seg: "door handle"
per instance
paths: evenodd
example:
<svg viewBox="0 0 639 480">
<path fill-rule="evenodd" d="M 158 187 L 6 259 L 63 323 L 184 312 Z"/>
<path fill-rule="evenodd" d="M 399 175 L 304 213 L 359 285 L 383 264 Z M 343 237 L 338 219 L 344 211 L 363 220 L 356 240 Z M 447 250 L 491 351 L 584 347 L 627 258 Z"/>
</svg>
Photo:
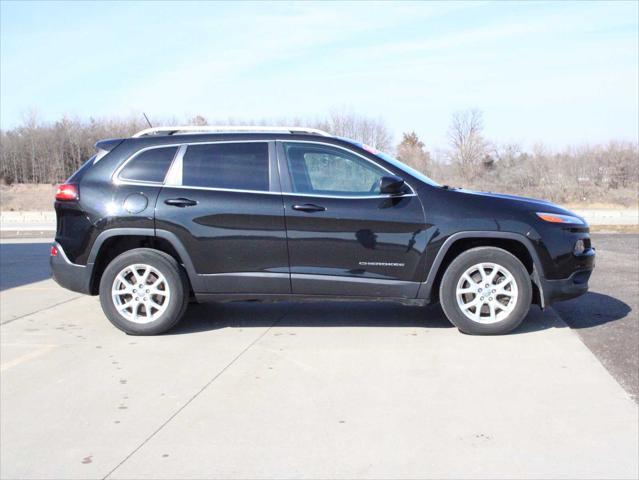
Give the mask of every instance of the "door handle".
<svg viewBox="0 0 639 480">
<path fill-rule="evenodd" d="M 301 211 L 308 212 L 315 212 L 326 211 L 326 207 L 321 206 L 313 204 L 304 204 L 300 205 L 293 205 L 291 209 Z"/>
<path fill-rule="evenodd" d="M 198 202 L 190 199 L 184 198 L 174 198 L 172 199 L 167 199 L 163 202 L 167 205 L 172 206 L 182 207 L 181 208 L 189 206 L 193 206 L 197 205 Z"/>
</svg>

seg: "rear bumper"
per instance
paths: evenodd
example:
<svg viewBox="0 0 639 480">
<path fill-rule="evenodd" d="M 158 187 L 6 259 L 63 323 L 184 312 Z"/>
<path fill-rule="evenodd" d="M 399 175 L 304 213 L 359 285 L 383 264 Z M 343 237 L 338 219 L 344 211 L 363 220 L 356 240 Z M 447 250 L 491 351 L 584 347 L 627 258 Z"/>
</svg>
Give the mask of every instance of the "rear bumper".
<svg viewBox="0 0 639 480">
<path fill-rule="evenodd" d="M 57 256 L 50 256 L 50 266 L 52 274 L 52 278 L 61 286 L 70 290 L 81 293 L 87 294 L 91 293 L 90 285 L 92 268 L 85 266 L 75 264 L 69 261 L 62 247 L 59 243 L 55 242 L 54 245 L 57 249 Z"/>
</svg>

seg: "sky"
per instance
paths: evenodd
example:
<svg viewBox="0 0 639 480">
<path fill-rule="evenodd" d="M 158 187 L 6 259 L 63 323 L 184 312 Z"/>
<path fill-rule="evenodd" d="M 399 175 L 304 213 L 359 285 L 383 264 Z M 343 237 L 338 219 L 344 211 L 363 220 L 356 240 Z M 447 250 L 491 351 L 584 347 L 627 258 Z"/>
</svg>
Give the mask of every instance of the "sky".
<svg viewBox="0 0 639 480">
<path fill-rule="evenodd" d="M 483 110 L 486 137 L 497 143 L 516 142 L 525 147 L 541 142 L 553 148 L 614 140 L 639 141 L 639 2 L 417 2 L 229 3 L 217 2 L 61 3 L 0 2 L 0 125 L 4 130 L 18 125 L 31 110 L 43 121 L 54 121 L 66 115 L 83 117 L 126 117 L 146 112 L 151 119 L 184 118 L 197 114 L 216 119 L 320 118 L 337 109 L 384 120 L 397 141 L 403 131 L 415 131 L 430 149 L 445 148 L 452 113 L 471 108 Z"/>
</svg>

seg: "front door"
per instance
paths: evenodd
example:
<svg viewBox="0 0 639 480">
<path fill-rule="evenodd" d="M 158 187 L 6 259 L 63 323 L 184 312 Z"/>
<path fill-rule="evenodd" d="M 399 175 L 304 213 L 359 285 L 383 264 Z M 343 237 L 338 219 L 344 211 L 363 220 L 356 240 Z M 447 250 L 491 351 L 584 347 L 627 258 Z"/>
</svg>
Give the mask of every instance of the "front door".
<svg viewBox="0 0 639 480">
<path fill-rule="evenodd" d="M 379 190 L 380 178 L 391 174 L 381 166 L 354 152 L 328 144 L 298 141 L 278 141 L 278 157 L 283 186 L 292 289 L 293 294 L 415 298 L 419 285 L 418 268 L 426 240 L 423 209 L 419 199 L 409 187 L 405 194 L 393 196 L 381 194 Z"/>
<path fill-rule="evenodd" d="M 287 250 L 282 199 L 274 156 L 274 142 L 246 141 L 193 144 L 181 147 L 158 198 L 156 206 L 156 229 L 169 231 L 177 236 L 187 252 L 197 273 L 198 293 L 245 293 L 290 294 Z"/>
</svg>

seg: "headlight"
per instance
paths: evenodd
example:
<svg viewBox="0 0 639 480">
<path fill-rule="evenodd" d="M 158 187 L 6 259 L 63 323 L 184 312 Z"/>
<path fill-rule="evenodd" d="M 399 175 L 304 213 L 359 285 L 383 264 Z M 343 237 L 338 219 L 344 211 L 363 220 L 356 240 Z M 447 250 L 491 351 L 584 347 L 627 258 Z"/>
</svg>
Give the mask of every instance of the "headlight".
<svg viewBox="0 0 639 480">
<path fill-rule="evenodd" d="M 536 212 L 536 215 L 541 219 L 547 222 L 553 223 L 570 224 L 585 225 L 585 222 L 578 218 L 574 216 L 551 213 Z"/>
</svg>

